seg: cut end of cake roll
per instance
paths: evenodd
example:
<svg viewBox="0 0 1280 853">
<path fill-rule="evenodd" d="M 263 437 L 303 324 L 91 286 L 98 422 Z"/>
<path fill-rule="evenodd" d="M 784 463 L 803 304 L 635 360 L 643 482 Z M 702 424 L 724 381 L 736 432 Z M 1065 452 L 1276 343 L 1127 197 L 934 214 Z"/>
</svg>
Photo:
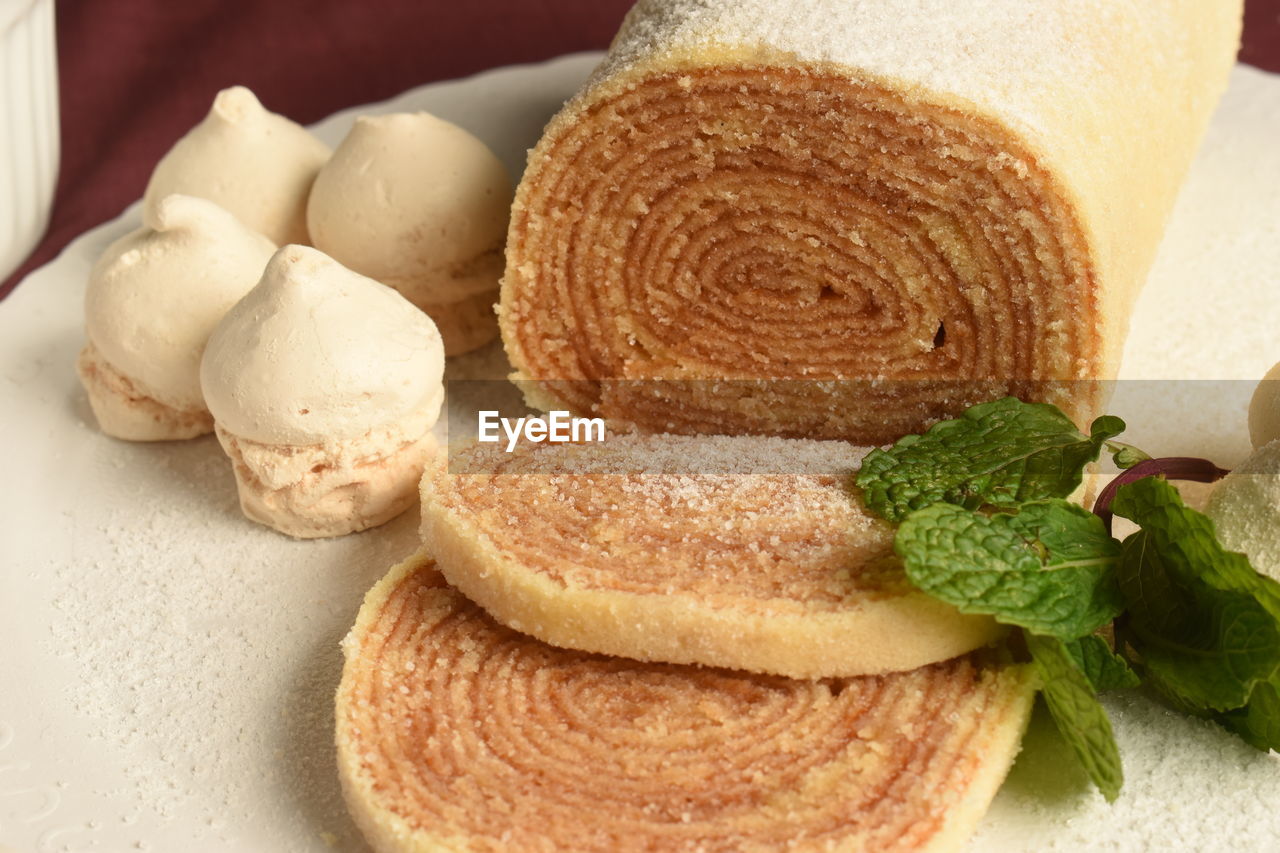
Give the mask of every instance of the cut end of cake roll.
<svg viewBox="0 0 1280 853">
<path fill-rule="evenodd" d="M 995 655 L 972 655 L 903 674 L 839 680 L 801 681 L 713 669 L 642 663 L 553 648 L 501 626 L 444 582 L 429 559 L 421 555 L 395 568 L 370 591 L 343 648 L 346 662 L 336 701 L 336 739 L 342 788 L 355 821 L 378 853 L 480 850 L 638 851 L 643 850 L 869 851 L 958 850 L 983 814 L 1012 763 L 1030 712 L 1035 685 L 1027 667 L 1006 663 Z"/>
<path fill-rule="evenodd" d="M 1080 422 L 1098 413 L 1116 370 L 1131 309 L 1176 193 L 1230 65 L 1240 8 L 1236 1 L 1114 13 L 1113 4 L 1087 3 L 1077 10 L 1047 3 L 939 4 L 924 11 L 873 3 L 651 0 L 637 4 L 600 70 L 552 122 L 531 158 L 513 208 L 499 318 L 507 351 L 532 405 L 563 407 L 652 431 L 782 435 L 886 443 L 981 401 L 1009 394 L 1057 404 Z M 1178 52 L 1178 62 L 1152 59 L 1155 51 Z"/>
<path fill-rule="evenodd" d="M 558 646 L 652 661 L 702 664 L 806 678 L 904 671 L 962 654 L 998 639 L 1002 630 L 990 617 L 965 614 L 911 586 L 893 549 L 893 528 L 870 515 L 850 489 L 850 480 L 866 450 L 843 443 L 759 437 L 632 435 L 611 436 L 605 443 L 530 445 L 511 454 L 496 444 L 472 445 L 430 465 L 422 489 L 423 541 L 450 582 L 504 624 Z"/>
<path fill-rule="evenodd" d="M 571 408 L 656 431 L 770 434 L 886 443 L 983 400 L 1006 395 L 1045 396 L 1029 380 L 1082 380 L 1096 375 L 1101 354 L 1096 275 L 1077 223 L 1033 158 L 994 128 L 955 109 L 903 103 L 899 92 L 808 66 L 723 65 L 653 73 L 612 97 L 603 97 L 576 121 L 558 122 L 536 154 L 517 201 L 502 303 L 504 339 L 520 380 L 544 380 L 549 394 Z M 1091 385 L 1066 381 L 1051 400 L 1086 416 L 1096 408 Z"/>
</svg>

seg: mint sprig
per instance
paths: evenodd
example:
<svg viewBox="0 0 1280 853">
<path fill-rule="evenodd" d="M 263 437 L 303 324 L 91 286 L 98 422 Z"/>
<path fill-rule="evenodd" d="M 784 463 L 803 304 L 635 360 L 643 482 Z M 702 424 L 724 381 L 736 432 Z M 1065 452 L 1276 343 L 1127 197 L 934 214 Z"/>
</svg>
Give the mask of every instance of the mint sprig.
<svg viewBox="0 0 1280 853">
<path fill-rule="evenodd" d="M 973 407 L 958 418 L 869 454 L 855 480 L 866 507 L 899 526 L 894 545 L 913 584 L 964 612 L 989 614 L 1002 623 L 1022 627 L 1027 647 L 1044 681 L 1043 692 L 1053 719 L 1104 796 L 1113 801 L 1124 778 L 1111 728 L 1095 692 L 1149 684 L 1176 710 L 1217 721 L 1260 749 L 1280 749 L 1280 585 L 1256 573 L 1243 555 L 1223 549 L 1208 518 L 1186 507 L 1162 475 L 1212 482 L 1227 473 L 1207 460 L 1186 458 L 1153 459 L 1136 447 L 1112 440 L 1125 429 L 1118 417 L 1099 417 L 1085 436 L 1055 407 L 1007 398 Z M 1083 469 L 1106 449 L 1123 472 L 1101 493 L 1092 515 L 1063 500 L 1081 483 Z M 1110 535 L 1112 509 L 1141 528 L 1122 544 Z M 1115 617 L 1116 650 L 1093 632 Z"/>
<path fill-rule="evenodd" d="M 1017 514 L 1000 513 L 988 515 L 942 502 L 911 513 L 898 529 L 894 549 L 903 560 L 907 576 L 919 588 L 965 612 L 993 615 L 1000 622 L 1063 639 L 1083 637 L 1114 618 L 1122 608 L 1114 571 L 1120 557 L 1120 546 L 1109 536 L 1100 519 L 1077 505 L 1058 499 L 1024 504 Z"/>
<path fill-rule="evenodd" d="M 1044 698 L 1058 729 L 1079 759 L 1093 782 L 1109 803 L 1116 800 L 1123 784 L 1123 772 L 1121 760 L 1109 718 L 1096 697 L 1095 689 L 1060 640 L 1028 633 L 1026 641 L 1032 660 L 1042 679 Z"/>
<path fill-rule="evenodd" d="M 890 521 L 902 522 L 910 512 L 943 502 L 975 510 L 983 506 L 1016 507 L 1028 501 L 1068 497 L 1080 484 L 1084 466 L 1098 458 L 1106 442 L 1126 429 L 1122 420 L 1108 416 L 1094 420 L 1089 436 L 1082 433 L 1058 408 L 1048 404 L 1032 404 L 1009 397 L 969 408 L 959 419 L 940 422 L 921 435 L 907 435 L 887 450 L 874 450 L 865 458 L 855 481 L 868 508 Z"/>
</svg>

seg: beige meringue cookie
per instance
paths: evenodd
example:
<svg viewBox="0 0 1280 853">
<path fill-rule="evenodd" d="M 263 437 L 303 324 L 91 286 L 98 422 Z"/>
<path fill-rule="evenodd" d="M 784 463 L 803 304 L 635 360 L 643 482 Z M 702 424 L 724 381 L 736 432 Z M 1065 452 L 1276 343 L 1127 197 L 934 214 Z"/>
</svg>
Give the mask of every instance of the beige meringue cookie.
<svg viewBox="0 0 1280 853">
<path fill-rule="evenodd" d="M 313 180 L 331 153 L 330 148 L 294 121 L 266 110 L 250 90 L 239 85 L 218 92 L 209 114 L 170 149 L 153 170 L 143 201 L 149 209 L 170 193 L 181 193 L 211 199 L 278 244 L 310 242 L 306 227 L 306 204 Z"/>
<path fill-rule="evenodd" d="M 381 524 L 412 505 L 424 465 L 436 446 L 431 434 L 442 404 L 443 345 L 432 320 L 392 289 L 349 270 L 315 249 L 291 244 L 280 249 L 267 265 L 259 284 L 228 313 L 209 340 L 201 368 L 201 385 L 216 423 L 216 433 L 234 465 L 243 510 L 248 517 L 289 534 L 305 538 L 341 535 Z"/>
<path fill-rule="evenodd" d="M 477 348 L 497 336 L 493 306 L 503 266 L 503 250 L 513 190 L 506 169 L 482 141 L 457 126 L 424 112 L 360 117 L 316 178 L 308 206 L 308 224 L 315 246 L 354 270 L 394 287 L 435 319 L 450 355 Z"/>
<path fill-rule="evenodd" d="M 1245 461 L 1214 487 L 1204 511 L 1213 520 L 1219 540 L 1230 550 L 1243 552 L 1257 571 L 1280 581 L 1280 439 L 1276 439 L 1255 450 Z"/>
<path fill-rule="evenodd" d="M 1255 390 L 1251 400 L 1248 412 L 1248 420 L 1251 442 L 1255 450 L 1280 438 L 1280 362 L 1269 370 Z"/>
<path fill-rule="evenodd" d="M 214 425 L 202 398 L 199 374 L 201 356 L 210 334 L 228 310 L 255 285 L 276 246 L 210 200 L 173 194 L 143 212 L 143 226 L 111 244 L 92 268 L 85 295 L 85 316 L 88 341 L 76 365 L 98 422 L 105 433 L 128 440 L 162 440 L 191 438 L 212 431 Z"/>
</svg>

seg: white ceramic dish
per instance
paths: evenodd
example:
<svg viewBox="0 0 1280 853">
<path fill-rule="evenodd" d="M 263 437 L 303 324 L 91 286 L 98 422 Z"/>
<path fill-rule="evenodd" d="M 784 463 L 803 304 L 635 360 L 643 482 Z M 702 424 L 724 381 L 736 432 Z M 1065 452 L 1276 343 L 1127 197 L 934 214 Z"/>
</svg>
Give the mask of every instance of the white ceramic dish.
<svg viewBox="0 0 1280 853">
<path fill-rule="evenodd" d="M 137 206 L 81 237 L 0 305 L 0 373 L 5 392 L 0 431 L 7 474 L 0 509 L 0 847 L 16 851 L 363 851 L 342 804 L 333 767 L 331 698 L 341 672 L 338 641 L 352 622 L 364 590 L 415 546 L 416 519 L 334 541 L 296 542 L 245 521 L 238 512 L 233 479 L 214 440 L 134 446 L 99 434 L 71 367 L 83 339 L 81 301 L 88 266 L 106 244 L 138 223 Z M 1231 90 L 1188 185 L 1139 310 L 1125 365 L 1128 376 L 1242 380 L 1232 383 L 1130 383 L 1121 387 L 1113 410 L 1132 421 L 1132 440 L 1157 452 L 1206 454 L 1232 465 L 1248 450 L 1243 411 L 1253 381 L 1280 356 L 1280 303 L 1275 295 L 1280 259 L 1280 149 L 1280 78 L 1237 68 Z M 1053 732 L 1038 717 L 1019 761 L 972 846 L 976 850 L 1270 849 L 1280 830 L 1280 759 L 1255 752 L 1211 725 L 1175 716 L 1139 695 L 1109 698 L 1130 780 L 1119 803 L 1109 807 L 1087 787 Z M 545 119 L 587 74 L 598 56 L 583 55 L 415 89 L 389 102 L 338 114 L 316 127 L 328 142 L 337 142 L 357 113 L 428 109 L 479 134 L 517 174 Z M 450 376 L 501 376 L 506 369 L 499 347 L 451 363 Z M 1222 406 L 1203 404 L 1208 386 L 1222 395 Z"/>
</svg>

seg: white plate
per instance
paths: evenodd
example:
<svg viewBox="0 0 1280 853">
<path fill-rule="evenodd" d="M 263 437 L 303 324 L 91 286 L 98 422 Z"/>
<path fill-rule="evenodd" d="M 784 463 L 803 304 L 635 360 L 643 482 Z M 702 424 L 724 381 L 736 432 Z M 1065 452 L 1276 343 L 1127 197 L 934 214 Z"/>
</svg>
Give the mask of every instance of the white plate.
<svg viewBox="0 0 1280 853">
<path fill-rule="evenodd" d="M 297 542 L 245 521 L 238 512 L 233 478 L 214 439 L 146 446 L 115 441 L 98 433 L 71 366 L 83 341 L 81 303 L 87 268 L 109 241 L 138 225 L 137 206 L 81 237 L 0 305 L 0 365 L 5 387 L 0 430 L 6 480 L 0 507 L 0 845 L 19 851 L 315 851 L 364 849 L 341 803 L 333 766 L 331 698 L 341 672 L 338 641 L 352 622 L 364 590 L 416 545 L 416 521 L 411 514 L 381 529 L 333 541 Z M 1230 93 L 1189 182 L 1139 312 L 1126 363 L 1129 375 L 1255 379 L 1280 356 L 1280 311 L 1272 294 L 1280 264 L 1280 150 L 1280 79 L 1237 68 Z M 1213 726 L 1175 716 L 1139 696 L 1109 699 L 1130 778 L 1120 802 L 1108 808 L 1086 785 L 1052 732 L 1039 720 L 974 849 L 1134 849 L 1147 845 L 1264 850 L 1280 830 L 1280 760 L 1258 754 Z M 545 120 L 586 75 L 599 55 L 581 55 L 416 89 L 386 103 L 337 114 L 315 128 L 329 142 L 338 142 L 356 113 L 426 109 L 462 125 L 488 142 L 516 175 Z M 1252 383 L 1237 382 L 1226 410 L 1178 408 L 1182 386 L 1121 414 L 1135 420 L 1134 439 L 1157 452 L 1206 452 L 1231 465 L 1247 451 L 1242 410 Z M 450 376 L 495 376 L 505 370 L 499 347 L 450 364 Z"/>
</svg>

